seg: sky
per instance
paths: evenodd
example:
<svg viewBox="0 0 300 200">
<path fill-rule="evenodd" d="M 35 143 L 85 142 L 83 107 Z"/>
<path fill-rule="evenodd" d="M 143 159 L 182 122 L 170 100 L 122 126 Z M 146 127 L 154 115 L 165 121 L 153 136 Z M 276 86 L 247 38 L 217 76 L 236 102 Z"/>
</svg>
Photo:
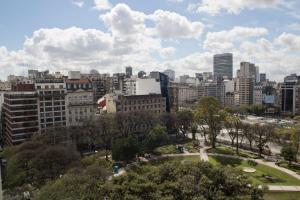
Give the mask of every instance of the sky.
<svg viewBox="0 0 300 200">
<path fill-rule="evenodd" d="M 260 67 L 260 72 L 267 73 L 268 79 L 282 81 L 284 76 L 294 72 L 299 74 L 300 66 L 300 0 L 126 0 L 122 1 L 112 0 L 0 0 L 0 79 L 5 80 L 7 75 L 26 75 L 28 69 L 49 70 L 53 72 L 60 71 L 65 74 L 71 70 L 78 70 L 85 74 L 92 69 L 96 69 L 101 73 L 110 73 L 125 72 L 125 66 L 132 66 L 134 74 L 141 70 L 148 72 L 158 70 L 172 69 L 176 71 L 176 76 L 187 74 L 192 76 L 196 73 L 208 71 L 212 71 L 213 54 L 231 52 L 234 56 L 234 71 L 238 69 L 241 61 L 253 62 Z"/>
</svg>

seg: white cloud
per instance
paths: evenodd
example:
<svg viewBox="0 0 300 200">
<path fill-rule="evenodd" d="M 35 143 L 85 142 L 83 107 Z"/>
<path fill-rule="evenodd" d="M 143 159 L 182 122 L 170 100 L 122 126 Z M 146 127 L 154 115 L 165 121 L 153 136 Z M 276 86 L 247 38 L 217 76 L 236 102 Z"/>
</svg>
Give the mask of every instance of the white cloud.
<svg viewBox="0 0 300 200">
<path fill-rule="evenodd" d="M 73 2 L 72 3 L 77 6 L 80 7 L 82 7 L 84 5 L 84 1 L 82 0 L 73 0 Z"/>
<path fill-rule="evenodd" d="M 288 27 L 288 28 L 292 30 L 299 31 L 300 33 L 300 23 L 291 23 L 293 24 L 289 24 Z"/>
<path fill-rule="evenodd" d="M 298 35 L 287 33 L 282 33 L 277 39 L 276 37 L 275 43 L 282 46 L 282 47 L 287 49 L 291 51 L 300 51 L 300 36 Z"/>
<path fill-rule="evenodd" d="M 112 8 L 112 4 L 107 0 L 94 0 L 94 4 L 95 4 L 94 8 L 98 10 L 108 10 Z"/>
<path fill-rule="evenodd" d="M 213 54 L 209 52 L 204 52 L 206 53 L 194 53 L 185 57 L 170 61 L 163 62 L 163 66 L 165 66 L 165 68 L 169 68 L 175 70 L 177 75 L 189 74 L 195 76 L 193 75 L 197 72 L 212 71 L 212 62 Z"/>
<path fill-rule="evenodd" d="M 231 14 L 239 14 L 242 10 L 246 9 L 267 8 L 275 8 L 286 3 L 285 0 L 202 0 L 202 2 L 190 5 L 189 8 L 198 12 L 203 12 L 207 13 L 211 15 L 216 15 L 224 11 Z"/>
<path fill-rule="evenodd" d="M 135 11 L 132 10 L 128 5 L 124 4 L 118 4 L 108 12 L 100 16 L 104 23 L 109 29 L 113 34 L 120 35 L 128 35 L 144 31 L 145 27 L 144 20 L 145 22 L 145 14 L 141 12 Z"/>
<path fill-rule="evenodd" d="M 176 50 L 176 48 L 172 47 L 165 47 L 167 48 L 163 48 L 159 49 L 159 53 L 161 57 L 167 59 L 165 58 L 169 58 L 175 54 Z"/>
<path fill-rule="evenodd" d="M 183 0 L 167 0 L 170 2 L 177 3 L 181 3 L 185 1 Z"/>
<path fill-rule="evenodd" d="M 250 38 L 263 36 L 267 34 L 268 30 L 264 28 L 260 27 L 241 27 L 237 26 L 233 28 L 234 29 L 215 32 L 208 32 L 206 36 L 206 39 L 203 44 L 203 48 L 207 50 L 222 51 L 227 50 L 234 47 L 235 43 L 240 42 L 244 40 L 246 40 Z"/>
<path fill-rule="evenodd" d="M 191 38 L 195 38 L 199 37 L 202 33 L 204 28 L 204 25 L 200 22 L 193 22 L 189 21 L 186 17 L 178 14 L 174 12 L 165 11 L 161 10 L 158 10 L 153 13 L 155 14 L 148 16 L 150 17 L 148 18 L 153 20 L 155 24 L 155 30 L 160 37 L 165 38 L 174 38 L 178 37 Z"/>
</svg>

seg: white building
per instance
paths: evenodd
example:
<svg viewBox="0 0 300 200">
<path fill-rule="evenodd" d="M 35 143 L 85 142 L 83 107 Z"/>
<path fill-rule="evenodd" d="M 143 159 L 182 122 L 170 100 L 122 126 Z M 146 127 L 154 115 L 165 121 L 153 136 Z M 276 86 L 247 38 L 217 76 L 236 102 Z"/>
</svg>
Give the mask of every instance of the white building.
<svg viewBox="0 0 300 200">
<path fill-rule="evenodd" d="M 128 95 L 140 95 L 157 94 L 161 94 L 161 90 L 160 83 L 154 79 L 152 78 L 143 79 L 137 78 L 131 78 L 125 80 L 125 94 Z"/>
<path fill-rule="evenodd" d="M 39 125 L 40 131 L 50 128 L 54 126 L 66 126 L 66 108 L 65 104 L 66 100 L 66 85 L 63 79 L 37 79 L 35 84 L 35 88 L 37 92 L 38 97 Z"/>
<path fill-rule="evenodd" d="M 263 97 L 264 99 L 263 92 L 263 87 L 259 85 L 255 86 L 254 85 L 254 89 L 253 96 L 254 94 L 253 99 L 253 104 L 260 105 L 263 103 Z"/>
<path fill-rule="evenodd" d="M 80 71 L 69 71 L 68 74 L 68 79 L 80 79 L 81 78 L 81 74 Z"/>
</svg>

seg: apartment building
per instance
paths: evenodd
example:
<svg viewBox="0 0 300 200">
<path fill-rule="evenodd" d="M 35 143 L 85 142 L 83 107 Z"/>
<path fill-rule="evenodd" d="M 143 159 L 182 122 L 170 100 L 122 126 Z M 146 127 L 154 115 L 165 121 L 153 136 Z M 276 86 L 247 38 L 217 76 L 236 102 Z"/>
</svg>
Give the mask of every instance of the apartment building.
<svg viewBox="0 0 300 200">
<path fill-rule="evenodd" d="M 17 84 L 12 91 L 8 91 L 4 94 L 3 113 L 3 125 L 4 145 L 16 145 L 22 142 L 31 138 L 33 134 L 37 133 L 39 130 L 39 123 L 38 102 L 37 95 L 33 84 Z"/>
<path fill-rule="evenodd" d="M 49 128 L 56 126 L 66 126 L 66 84 L 63 79 L 47 78 L 43 79 L 37 79 L 35 84 L 35 88 L 38 96 L 39 118 L 39 126 L 41 132 Z"/>
<path fill-rule="evenodd" d="M 66 80 L 67 93 L 66 102 L 66 110 L 67 108 L 66 117 L 67 121 L 66 124 L 68 127 L 71 126 L 81 126 L 85 122 L 92 118 L 95 112 L 94 107 L 94 99 L 92 87 L 92 84 L 90 80 L 86 79 L 70 80 Z"/>
</svg>

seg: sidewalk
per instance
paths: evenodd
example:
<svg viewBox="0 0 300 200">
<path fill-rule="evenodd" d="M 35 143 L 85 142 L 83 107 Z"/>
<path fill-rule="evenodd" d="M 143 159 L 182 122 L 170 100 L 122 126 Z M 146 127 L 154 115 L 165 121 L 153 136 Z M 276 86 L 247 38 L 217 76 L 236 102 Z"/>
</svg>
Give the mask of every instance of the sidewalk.
<svg viewBox="0 0 300 200">
<path fill-rule="evenodd" d="M 285 191 L 294 192 L 300 192 L 300 186 L 281 186 L 269 185 L 268 188 L 269 191 L 274 191 L 272 192 L 276 191 L 281 192 Z"/>
</svg>

